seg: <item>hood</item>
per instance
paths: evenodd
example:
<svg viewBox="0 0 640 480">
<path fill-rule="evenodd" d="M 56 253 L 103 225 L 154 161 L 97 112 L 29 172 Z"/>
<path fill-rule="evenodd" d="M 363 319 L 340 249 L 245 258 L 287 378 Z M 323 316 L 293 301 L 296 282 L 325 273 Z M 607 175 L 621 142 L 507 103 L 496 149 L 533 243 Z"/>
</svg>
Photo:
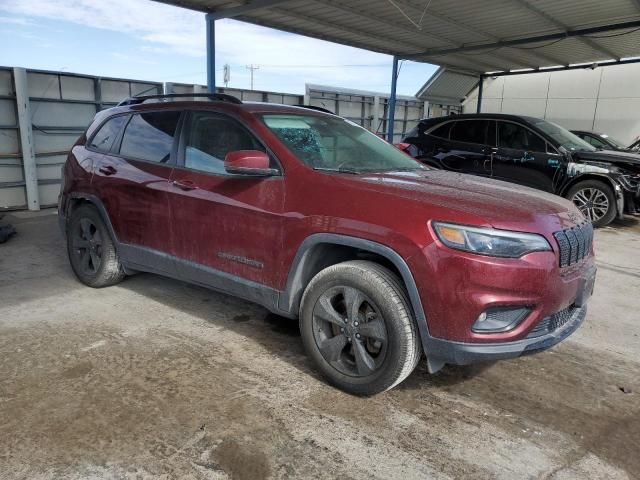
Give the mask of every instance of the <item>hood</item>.
<svg viewBox="0 0 640 480">
<path fill-rule="evenodd" d="M 536 231 L 532 225 L 542 222 L 554 231 L 572 226 L 585 220 L 574 205 L 561 197 L 511 183 L 470 175 L 438 170 L 423 170 L 425 171 L 395 172 L 355 175 L 341 177 L 350 184 L 348 188 L 362 188 L 384 195 L 390 195 L 422 204 L 431 218 L 447 221 L 456 221 L 456 218 L 444 218 L 448 215 L 457 217 L 459 212 L 473 218 L 474 222 L 499 228 L 523 231 Z"/>
<path fill-rule="evenodd" d="M 601 150 L 593 152 L 582 151 L 572 152 L 573 159 L 578 161 L 600 163 L 608 163 L 619 167 L 628 169 L 633 171 L 640 172 L 640 154 L 628 152 L 620 151 Z"/>
</svg>

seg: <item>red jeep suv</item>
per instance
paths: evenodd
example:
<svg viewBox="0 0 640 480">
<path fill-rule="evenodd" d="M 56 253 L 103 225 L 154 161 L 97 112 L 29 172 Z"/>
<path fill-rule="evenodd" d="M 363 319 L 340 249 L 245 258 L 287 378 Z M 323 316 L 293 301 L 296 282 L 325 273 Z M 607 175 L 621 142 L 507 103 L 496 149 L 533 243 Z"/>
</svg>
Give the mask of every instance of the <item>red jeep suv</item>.
<svg viewBox="0 0 640 480">
<path fill-rule="evenodd" d="M 242 102 L 227 95 L 214 94 L 195 99 L 172 95 L 133 98 L 100 113 L 69 153 L 58 207 L 71 265 L 81 282 L 93 287 L 113 285 L 136 271 L 153 272 L 242 297 L 285 317 L 298 318 L 304 347 L 320 371 L 333 384 L 351 393 L 369 395 L 390 389 L 408 376 L 425 353 L 429 372 L 436 372 L 445 364 L 463 364 L 515 357 L 548 349 L 574 332 L 583 323 L 595 276 L 591 226 L 570 201 L 525 187 L 426 167 L 358 125 L 337 116 L 301 107 Z"/>
</svg>

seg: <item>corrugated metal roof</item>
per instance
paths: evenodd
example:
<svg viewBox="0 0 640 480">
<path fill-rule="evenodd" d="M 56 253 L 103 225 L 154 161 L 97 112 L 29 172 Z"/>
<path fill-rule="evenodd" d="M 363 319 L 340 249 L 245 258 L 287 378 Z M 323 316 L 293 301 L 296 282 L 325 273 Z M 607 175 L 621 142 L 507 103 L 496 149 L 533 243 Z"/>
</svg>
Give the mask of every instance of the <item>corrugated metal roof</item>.
<svg viewBox="0 0 640 480">
<path fill-rule="evenodd" d="M 477 74 L 527 68 L 535 69 L 554 66 L 587 63 L 640 56 L 640 0 L 399 0 L 256 0 L 240 1 L 218 0 L 156 0 L 169 4 L 210 13 L 220 18 L 233 17 L 239 20 L 352 46 L 449 67 Z M 622 24 L 630 26 L 605 32 L 585 32 L 589 35 L 572 36 L 586 28 L 609 27 Z M 532 41 L 531 39 L 549 35 L 551 39 Z M 522 41 L 516 45 L 503 42 Z"/>
<path fill-rule="evenodd" d="M 479 78 L 478 76 L 441 67 L 434 73 L 421 89 L 417 92 L 416 96 L 420 99 L 435 103 L 449 105 L 459 105 L 466 95 L 478 84 Z"/>
</svg>

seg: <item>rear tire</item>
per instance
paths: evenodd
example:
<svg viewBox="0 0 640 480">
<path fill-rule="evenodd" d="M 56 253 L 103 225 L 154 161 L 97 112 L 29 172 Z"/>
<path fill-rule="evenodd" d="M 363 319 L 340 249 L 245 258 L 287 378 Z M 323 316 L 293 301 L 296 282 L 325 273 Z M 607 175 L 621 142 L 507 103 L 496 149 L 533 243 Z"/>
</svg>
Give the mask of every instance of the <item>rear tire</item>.
<svg viewBox="0 0 640 480">
<path fill-rule="evenodd" d="M 414 369 L 421 358 L 422 350 L 417 329 L 406 293 L 400 281 L 391 271 L 373 262 L 357 260 L 331 266 L 318 273 L 307 286 L 301 302 L 300 317 L 300 328 L 304 347 L 325 378 L 333 385 L 349 393 L 360 395 L 373 395 L 390 389 L 404 380 Z"/>
<path fill-rule="evenodd" d="M 573 185 L 567 193 L 566 198 L 572 201 L 588 220 L 591 221 L 594 227 L 602 227 L 607 225 L 615 219 L 617 212 L 616 199 L 612 188 L 604 182 L 597 180 L 585 180 Z"/>
<path fill-rule="evenodd" d="M 91 205 L 82 205 L 73 211 L 67 229 L 67 250 L 72 269 L 79 280 L 90 287 L 99 288 L 113 285 L 120 282 L 126 275 L 117 253 L 109 231 L 96 208 Z"/>
</svg>

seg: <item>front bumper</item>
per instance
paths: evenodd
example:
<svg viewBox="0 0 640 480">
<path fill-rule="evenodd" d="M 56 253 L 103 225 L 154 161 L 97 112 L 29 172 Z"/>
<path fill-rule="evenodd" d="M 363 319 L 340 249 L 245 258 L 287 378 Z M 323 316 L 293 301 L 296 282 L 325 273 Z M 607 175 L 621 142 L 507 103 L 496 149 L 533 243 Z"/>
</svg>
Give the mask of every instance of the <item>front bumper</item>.
<svg viewBox="0 0 640 480">
<path fill-rule="evenodd" d="M 579 308 L 575 308 L 569 321 L 554 331 L 548 334 L 516 341 L 501 343 L 469 343 L 450 341 L 433 337 L 423 338 L 427 353 L 430 371 L 434 372 L 438 370 L 445 364 L 467 365 L 477 363 L 513 358 L 536 353 L 546 350 L 563 341 L 580 327 L 586 318 L 587 309 L 586 305 Z"/>
<path fill-rule="evenodd" d="M 586 315 L 586 303 L 592 292 L 596 269 L 592 252 L 581 260 L 568 266 L 560 267 L 560 247 L 553 238 L 550 242 L 554 252 L 534 252 L 517 259 L 488 257 L 452 251 L 433 244 L 424 249 L 425 255 L 412 259 L 411 268 L 422 278 L 438 280 L 417 284 L 426 319 L 424 326 L 419 323 L 422 343 L 427 357 L 429 370 L 434 373 L 447 363 L 462 365 L 517 357 L 545 350 L 562 341 L 580 327 Z M 494 307 L 530 308 L 530 313 L 511 329 L 489 333 L 474 331 L 473 326 L 480 314 Z"/>
</svg>

